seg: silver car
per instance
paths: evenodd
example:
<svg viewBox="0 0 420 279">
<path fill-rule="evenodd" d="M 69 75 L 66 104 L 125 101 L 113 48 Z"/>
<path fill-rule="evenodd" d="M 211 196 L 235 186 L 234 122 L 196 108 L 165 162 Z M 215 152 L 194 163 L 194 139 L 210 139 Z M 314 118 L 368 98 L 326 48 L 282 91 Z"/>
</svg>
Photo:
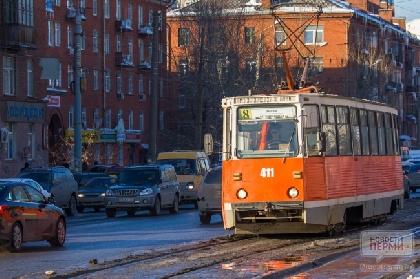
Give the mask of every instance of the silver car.
<svg viewBox="0 0 420 279">
<path fill-rule="evenodd" d="M 198 205 L 200 222 L 203 224 L 209 224 L 211 220 L 211 216 L 217 214 L 221 215 L 222 211 L 221 198 L 222 200 L 222 168 L 220 165 L 209 170 L 206 174 L 204 178 L 201 182 L 199 186 L 197 194 L 198 198 Z"/>
<path fill-rule="evenodd" d="M 410 191 L 411 192 L 416 192 L 417 189 L 420 189 L 420 164 L 414 164 L 409 167 L 408 171 L 406 171 L 404 172 L 405 178 L 404 176 L 405 182 L 403 183 L 407 184 Z"/>
</svg>

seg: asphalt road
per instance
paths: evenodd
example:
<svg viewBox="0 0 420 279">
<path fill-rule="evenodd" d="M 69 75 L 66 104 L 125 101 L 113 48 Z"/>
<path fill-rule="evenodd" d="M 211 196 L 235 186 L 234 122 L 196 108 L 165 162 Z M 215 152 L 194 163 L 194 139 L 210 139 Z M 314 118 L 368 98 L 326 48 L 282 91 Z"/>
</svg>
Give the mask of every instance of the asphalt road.
<svg viewBox="0 0 420 279">
<path fill-rule="evenodd" d="M 97 213 L 87 210 L 83 213 L 76 216 L 67 218 L 67 237 L 64 247 L 58 248 L 52 248 L 46 241 L 23 244 L 22 252 L 13 254 L 2 248 L 0 254 L 1 278 L 40 278 L 45 277 L 45 272 L 50 270 L 59 274 L 72 269 L 89 266 L 89 262 L 95 259 L 100 262 L 121 258 L 136 254 L 204 240 L 233 233 L 223 229 L 223 224 L 220 216 L 214 216 L 211 223 L 207 225 L 200 225 L 198 211 L 191 206 L 180 206 L 179 214 L 171 215 L 165 209 L 160 216 L 154 217 L 150 216 L 148 211 L 139 211 L 135 217 L 128 217 L 125 212 L 118 212 L 116 218 L 108 219 L 103 211 Z"/>
</svg>

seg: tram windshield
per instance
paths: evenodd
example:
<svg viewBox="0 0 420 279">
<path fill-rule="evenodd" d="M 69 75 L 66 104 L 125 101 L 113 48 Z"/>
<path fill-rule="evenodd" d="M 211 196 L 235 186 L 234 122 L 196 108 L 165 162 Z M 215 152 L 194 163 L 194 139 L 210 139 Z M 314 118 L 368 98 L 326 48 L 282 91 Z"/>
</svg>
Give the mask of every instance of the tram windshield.
<svg viewBox="0 0 420 279">
<path fill-rule="evenodd" d="M 240 158 L 265 157 L 295 157 L 298 153 L 297 146 L 297 124 L 296 107 L 290 106 L 270 106 L 246 107 L 238 109 L 237 136 L 237 156 Z"/>
</svg>

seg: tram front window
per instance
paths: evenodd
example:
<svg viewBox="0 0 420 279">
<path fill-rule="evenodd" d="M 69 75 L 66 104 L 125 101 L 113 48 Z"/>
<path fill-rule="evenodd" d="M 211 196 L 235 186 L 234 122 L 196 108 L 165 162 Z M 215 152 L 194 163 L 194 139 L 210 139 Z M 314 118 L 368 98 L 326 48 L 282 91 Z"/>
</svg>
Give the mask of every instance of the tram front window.
<svg viewBox="0 0 420 279">
<path fill-rule="evenodd" d="M 295 107 L 283 107 L 281 108 L 258 108 L 258 110 L 255 108 L 248 109 L 250 114 L 255 111 L 260 114 L 260 117 L 250 118 L 239 117 L 237 125 L 237 156 L 241 158 L 262 157 L 292 157 L 296 156 L 298 152 L 297 147 L 297 122 L 295 118 L 289 118 L 290 114 L 290 109 Z M 261 112 L 269 112 L 270 114 L 265 115 L 261 115 Z M 274 110 L 276 114 L 272 114 Z"/>
</svg>

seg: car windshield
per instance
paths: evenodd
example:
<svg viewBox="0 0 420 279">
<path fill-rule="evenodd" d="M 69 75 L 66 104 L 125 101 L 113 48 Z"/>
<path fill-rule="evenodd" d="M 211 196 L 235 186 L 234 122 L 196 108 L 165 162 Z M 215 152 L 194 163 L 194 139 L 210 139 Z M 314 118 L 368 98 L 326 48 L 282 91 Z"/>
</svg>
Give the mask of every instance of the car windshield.
<svg viewBox="0 0 420 279">
<path fill-rule="evenodd" d="M 221 184 L 222 179 L 222 175 L 221 168 L 217 168 L 219 169 L 210 170 L 207 174 L 204 182 L 207 184 Z"/>
<path fill-rule="evenodd" d="M 50 180 L 50 177 L 49 172 L 31 172 L 29 173 L 23 173 L 19 174 L 19 177 L 23 178 L 27 178 L 32 179 L 39 183 L 40 184 L 48 184 Z"/>
<path fill-rule="evenodd" d="M 158 160 L 158 164 L 162 165 L 163 164 L 168 164 L 172 165 L 175 169 L 177 175 L 187 175 L 196 174 L 196 167 L 195 160 L 193 159 L 160 159 L 162 160 Z"/>
<path fill-rule="evenodd" d="M 129 169 L 122 171 L 118 180 L 118 184 L 123 185 L 149 185 L 158 183 L 159 179 L 159 173 L 157 169 Z"/>
<path fill-rule="evenodd" d="M 85 184 L 84 188 L 106 188 L 111 184 L 110 181 L 111 180 L 101 179 L 91 179 Z"/>
</svg>

